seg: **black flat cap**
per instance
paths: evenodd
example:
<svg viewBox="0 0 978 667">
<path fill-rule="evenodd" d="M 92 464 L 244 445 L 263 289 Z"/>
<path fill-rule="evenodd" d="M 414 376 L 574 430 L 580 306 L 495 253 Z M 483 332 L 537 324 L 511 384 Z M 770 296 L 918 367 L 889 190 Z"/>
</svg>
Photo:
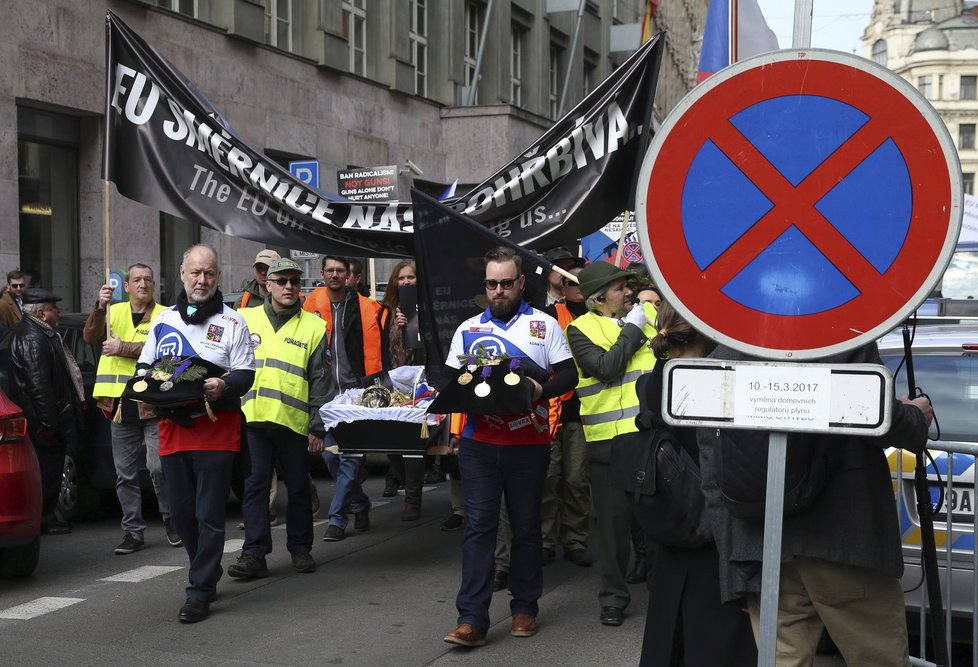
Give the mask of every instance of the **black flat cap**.
<svg viewBox="0 0 978 667">
<path fill-rule="evenodd" d="M 45 288 L 32 287 L 25 290 L 22 303 L 26 304 L 53 303 L 60 302 L 63 298 Z"/>
</svg>

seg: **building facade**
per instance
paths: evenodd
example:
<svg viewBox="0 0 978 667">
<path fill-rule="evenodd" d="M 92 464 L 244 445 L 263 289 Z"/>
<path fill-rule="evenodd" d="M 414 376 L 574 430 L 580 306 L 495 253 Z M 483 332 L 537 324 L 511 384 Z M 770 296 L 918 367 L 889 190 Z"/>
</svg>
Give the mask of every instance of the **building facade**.
<svg viewBox="0 0 978 667">
<path fill-rule="evenodd" d="M 39 0 L 5 5 L 0 32 L 0 274 L 17 267 L 62 296 L 65 310 L 88 310 L 104 280 L 105 235 L 103 222 L 108 212 L 109 267 L 116 272 L 137 261 L 155 268 L 164 303 L 171 303 L 179 289 L 177 270 L 183 248 L 198 240 L 217 247 L 224 267 L 220 289 L 230 293 L 251 277 L 251 263 L 261 244 L 220 234 L 191 221 L 180 220 L 118 195 L 110 184 L 106 207 L 102 169 L 105 80 L 104 11 L 111 9 L 199 87 L 246 141 L 277 161 L 319 159 L 322 189 L 336 191 L 336 171 L 355 167 L 400 165 L 399 195 L 405 199 L 413 182 L 479 182 L 533 141 L 628 57 L 639 43 L 612 43 L 612 26 L 640 23 L 647 6 L 646 0 L 611 0 L 556 3 L 547 14 L 548 0 Z M 653 30 L 668 29 L 655 112 L 658 122 L 692 86 L 708 0 L 659 0 Z"/>
<path fill-rule="evenodd" d="M 957 147 L 961 164 L 964 192 L 974 194 L 975 173 L 978 169 L 978 153 L 975 134 L 978 123 L 978 2 L 964 2 L 960 0 L 875 0 L 870 23 L 863 35 L 864 56 L 890 69 L 914 85 L 931 103 L 944 121 Z"/>
</svg>

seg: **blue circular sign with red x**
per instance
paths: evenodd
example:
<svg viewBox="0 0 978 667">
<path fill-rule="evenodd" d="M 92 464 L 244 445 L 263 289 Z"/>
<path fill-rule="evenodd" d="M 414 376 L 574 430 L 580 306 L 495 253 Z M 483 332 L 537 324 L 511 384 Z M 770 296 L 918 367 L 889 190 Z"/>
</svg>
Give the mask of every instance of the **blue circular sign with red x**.
<svg viewBox="0 0 978 667">
<path fill-rule="evenodd" d="M 646 260 L 665 297 L 700 330 L 723 343 L 752 355 L 776 359 L 810 359 L 854 348 L 881 336 L 912 312 L 936 284 L 952 254 L 961 224 L 961 177 L 956 151 L 943 123 L 924 98 L 904 80 L 866 60 L 838 52 L 788 50 L 761 55 L 717 73 L 689 94 L 664 122 L 647 153 L 636 193 L 638 230 Z"/>
</svg>

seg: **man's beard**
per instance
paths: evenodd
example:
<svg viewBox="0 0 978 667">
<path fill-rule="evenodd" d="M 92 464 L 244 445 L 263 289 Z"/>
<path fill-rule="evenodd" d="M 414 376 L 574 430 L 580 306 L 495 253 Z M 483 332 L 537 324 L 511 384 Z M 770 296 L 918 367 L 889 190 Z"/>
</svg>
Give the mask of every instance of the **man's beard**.
<svg viewBox="0 0 978 667">
<path fill-rule="evenodd" d="M 507 318 L 513 314 L 519 302 L 519 297 L 513 299 L 509 299 L 504 301 L 491 300 L 489 305 L 490 311 L 495 317 L 502 319 Z"/>
<path fill-rule="evenodd" d="M 215 290 L 208 295 L 203 297 L 199 297 L 196 293 L 192 292 L 188 293 L 188 302 L 192 304 L 199 304 L 204 303 L 208 301 L 213 298 L 217 291 Z"/>
</svg>

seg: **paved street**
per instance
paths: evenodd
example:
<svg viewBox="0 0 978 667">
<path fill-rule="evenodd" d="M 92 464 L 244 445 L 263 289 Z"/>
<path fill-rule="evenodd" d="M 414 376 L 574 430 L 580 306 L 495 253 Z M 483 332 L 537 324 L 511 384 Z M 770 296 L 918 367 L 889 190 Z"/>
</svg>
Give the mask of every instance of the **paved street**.
<svg viewBox="0 0 978 667">
<path fill-rule="evenodd" d="M 222 578 L 210 619 L 197 625 L 181 625 L 176 619 L 186 581 L 186 552 L 169 547 L 156 520 L 146 533 L 148 548 L 126 557 L 111 553 L 121 536 L 116 518 L 77 524 L 72 535 L 43 537 L 40 566 L 32 579 L 0 582 L 0 627 L 5 665 L 141 665 L 170 664 L 188 665 L 305 664 L 372 665 L 560 664 L 565 665 L 638 664 L 647 598 L 643 584 L 635 586 L 631 612 L 622 628 L 607 628 L 597 623 L 596 569 L 581 569 L 561 560 L 546 567 L 539 635 L 526 640 L 509 636 L 508 596 L 498 593 L 492 607 L 493 624 L 486 647 L 473 651 L 449 647 L 441 637 L 455 625 L 454 597 L 458 586 L 461 532 L 445 533 L 438 526 L 450 511 L 447 483 L 427 487 L 420 522 L 400 522 L 401 500 L 380 498 L 384 478 L 374 475 L 367 481 L 367 490 L 375 501 L 374 526 L 368 533 L 351 533 L 340 543 L 321 542 L 324 523 L 317 524 L 313 555 L 320 568 L 313 575 L 294 574 L 284 544 L 284 526 L 273 528 L 276 550 L 269 558 L 270 578 L 248 582 Z M 233 562 L 241 543 L 238 506 L 229 504 L 225 568 Z M 316 479 L 324 504 L 331 494 L 331 481 Z M 284 515 L 284 485 L 279 495 L 280 515 Z"/>
</svg>

